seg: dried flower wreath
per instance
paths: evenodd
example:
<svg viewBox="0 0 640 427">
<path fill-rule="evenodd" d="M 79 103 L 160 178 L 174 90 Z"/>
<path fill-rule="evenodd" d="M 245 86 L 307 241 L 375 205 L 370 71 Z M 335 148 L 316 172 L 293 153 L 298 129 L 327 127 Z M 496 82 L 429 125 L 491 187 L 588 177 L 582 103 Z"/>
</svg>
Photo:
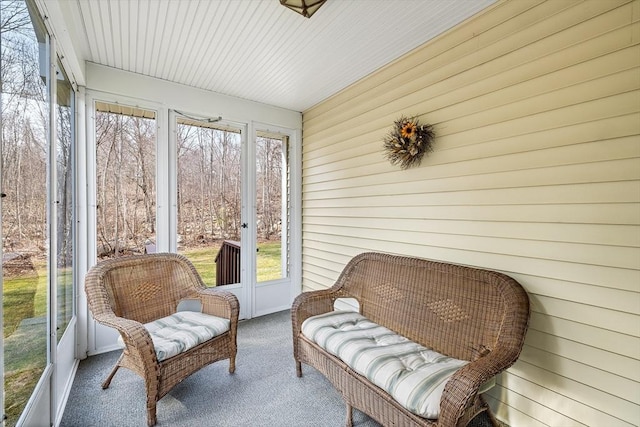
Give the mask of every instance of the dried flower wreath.
<svg viewBox="0 0 640 427">
<path fill-rule="evenodd" d="M 401 169 L 406 169 L 411 166 L 419 165 L 425 152 L 433 150 L 432 144 L 435 136 L 432 125 L 426 124 L 420 124 L 416 117 L 410 118 L 403 117 L 394 122 L 394 127 L 384 139 L 384 148 L 386 158 L 394 165 L 400 165 Z"/>
</svg>

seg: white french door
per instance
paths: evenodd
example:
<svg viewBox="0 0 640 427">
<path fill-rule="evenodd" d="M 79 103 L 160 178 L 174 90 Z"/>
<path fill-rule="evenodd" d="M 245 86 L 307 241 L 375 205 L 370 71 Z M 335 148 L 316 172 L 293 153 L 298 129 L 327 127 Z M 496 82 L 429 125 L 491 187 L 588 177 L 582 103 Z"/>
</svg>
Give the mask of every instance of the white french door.
<svg viewBox="0 0 640 427">
<path fill-rule="evenodd" d="M 267 126 L 256 126 L 230 122 L 220 118 L 205 118 L 172 110 L 170 114 L 169 173 L 173 184 L 170 196 L 172 211 L 169 223 L 171 232 L 170 249 L 184 255 L 192 261 L 207 285 L 219 287 L 234 293 L 240 300 L 240 318 L 249 318 L 289 308 L 292 297 L 289 262 L 289 181 L 288 152 L 291 135 L 285 129 L 269 130 Z"/>
<path fill-rule="evenodd" d="M 291 141 L 294 136 L 290 130 L 274 128 L 266 125 L 254 124 L 250 149 L 251 188 L 248 195 L 250 209 L 249 214 L 253 227 L 251 231 L 252 239 L 255 244 L 254 257 L 250 272 L 252 315 L 258 316 L 290 308 L 293 293 L 291 275 L 291 251 L 292 219 L 291 164 Z"/>
<path fill-rule="evenodd" d="M 170 227 L 170 250 L 184 255 L 192 261 L 206 285 L 210 287 L 221 286 L 237 295 L 241 303 L 241 318 L 250 317 L 250 312 L 246 311 L 247 283 L 245 279 L 243 255 L 246 251 L 246 232 L 247 226 L 243 211 L 244 175 L 243 163 L 247 136 L 247 125 L 224 121 L 220 118 L 206 118 L 171 110 L 170 115 L 170 132 L 168 158 L 170 182 L 169 195 L 171 210 L 169 221 Z"/>
</svg>

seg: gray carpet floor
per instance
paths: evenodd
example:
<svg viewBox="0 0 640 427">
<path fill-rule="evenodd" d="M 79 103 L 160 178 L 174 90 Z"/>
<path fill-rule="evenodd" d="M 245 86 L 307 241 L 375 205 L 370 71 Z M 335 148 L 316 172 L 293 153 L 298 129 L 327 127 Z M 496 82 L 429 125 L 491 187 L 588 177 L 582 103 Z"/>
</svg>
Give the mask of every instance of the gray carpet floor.
<svg viewBox="0 0 640 427">
<path fill-rule="evenodd" d="M 326 379 L 314 369 L 303 364 L 303 378 L 296 377 L 292 349 L 290 311 L 286 311 L 241 322 L 238 329 L 238 349 L 235 374 L 228 374 L 228 361 L 217 362 L 204 368 L 183 381 L 157 403 L 158 426 L 187 427 L 259 426 L 282 427 L 304 426 L 323 427 L 345 426 L 345 407 L 340 395 Z M 107 389 L 102 391 L 101 384 L 115 364 L 119 351 L 88 357 L 80 363 L 61 422 L 60 427 L 146 427 L 145 394 L 142 378 L 125 369 L 120 369 Z M 379 427 L 378 423 L 359 411 L 354 410 L 354 427 Z M 477 418 L 473 424 L 478 427 L 487 426 L 486 420 Z"/>
</svg>

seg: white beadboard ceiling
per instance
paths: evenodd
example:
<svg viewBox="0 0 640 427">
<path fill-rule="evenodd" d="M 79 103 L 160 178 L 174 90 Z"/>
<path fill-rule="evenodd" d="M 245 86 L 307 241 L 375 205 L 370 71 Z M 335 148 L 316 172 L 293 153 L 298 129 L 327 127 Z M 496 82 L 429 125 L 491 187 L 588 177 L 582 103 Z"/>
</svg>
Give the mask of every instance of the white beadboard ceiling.
<svg viewBox="0 0 640 427">
<path fill-rule="evenodd" d="M 60 0 L 60 6 L 78 59 L 296 111 L 304 111 L 492 4 L 496 0 L 328 0 L 312 18 L 308 19 L 280 5 L 279 0 Z"/>
</svg>

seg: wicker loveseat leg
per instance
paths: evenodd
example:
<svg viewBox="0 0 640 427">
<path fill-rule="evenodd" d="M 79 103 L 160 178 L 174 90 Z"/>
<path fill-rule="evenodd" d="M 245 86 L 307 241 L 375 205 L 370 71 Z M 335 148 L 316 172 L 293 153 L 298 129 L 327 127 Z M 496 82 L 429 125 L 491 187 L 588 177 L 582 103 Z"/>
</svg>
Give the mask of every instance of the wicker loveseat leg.
<svg viewBox="0 0 640 427">
<path fill-rule="evenodd" d="M 155 425 L 157 421 L 156 410 L 156 401 L 154 397 L 153 400 L 150 396 L 146 399 L 148 399 L 147 404 L 147 423 L 148 427 L 151 427 Z"/>
<path fill-rule="evenodd" d="M 351 427 L 353 426 L 352 415 L 352 406 L 348 403 L 346 403 L 346 424 L 345 422 L 346 427 Z"/>
<path fill-rule="evenodd" d="M 483 406 L 487 408 L 485 412 L 487 415 L 490 422 L 493 427 L 501 427 L 502 425 L 497 419 L 491 410 L 483 395 L 479 395 L 479 397 L 481 401 Z"/>
</svg>

